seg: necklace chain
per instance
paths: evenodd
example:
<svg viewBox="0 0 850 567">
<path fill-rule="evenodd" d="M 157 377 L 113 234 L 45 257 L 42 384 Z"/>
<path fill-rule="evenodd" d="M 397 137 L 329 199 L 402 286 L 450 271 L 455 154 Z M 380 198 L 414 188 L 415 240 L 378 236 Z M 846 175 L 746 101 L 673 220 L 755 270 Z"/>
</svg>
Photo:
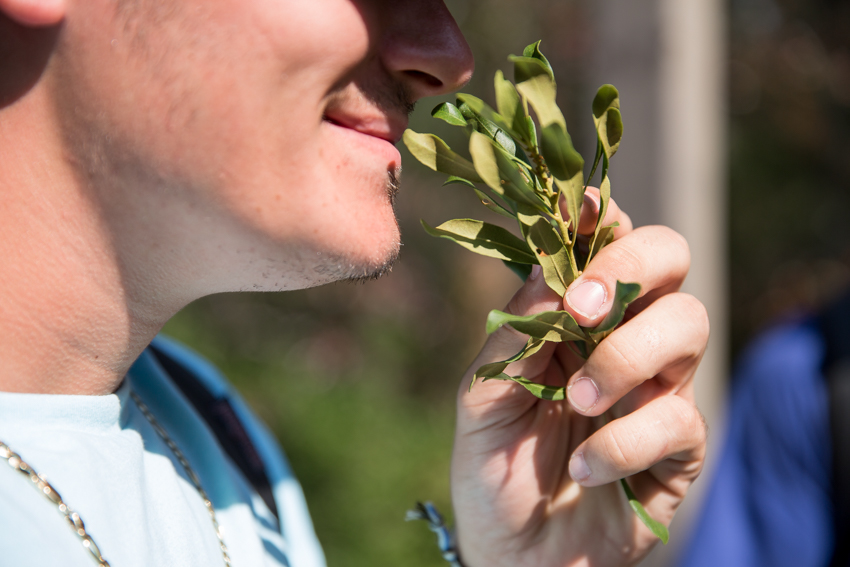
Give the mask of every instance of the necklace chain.
<svg viewBox="0 0 850 567">
<path fill-rule="evenodd" d="M 32 485 L 51 502 L 56 505 L 72 529 L 80 539 L 82 544 L 89 552 L 100 567 L 110 567 L 109 563 L 102 555 L 98 547 L 91 536 L 86 530 L 82 518 L 65 503 L 59 494 L 47 480 L 44 475 L 39 474 L 6 444 L 0 441 L 0 458 L 4 458 L 13 469 L 28 477 Z"/>
<path fill-rule="evenodd" d="M 131 390 L 130 395 L 144 416 L 173 453 L 184 469 L 197 491 L 200 495 L 207 510 L 219 542 L 225 565 L 228 567 L 232 567 L 227 547 L 224 541 L 221 527 L 217 520 L 214 508 L 210 499 L 200 483 L 200 479 L 192 468 L 184 455 L 153 415 L 149 408 L 141 399 L 136 392 Z"/>
<path fill-rule="evenodd" d="M 88 551 L 100 567 L 111 567 L 109 562 L 104 558 L 91 535 L 87 532 L 82 518 L 66 504 L 52 485 L 46 480 L 46 476 L 38 473 L 7 445 L 0 440 L 0 459 L 6 460 L 8 465 L 28 478 L 33 486 L 57 507 L 72 529 L 80 539 L 82 544 Z M 174 454 L 202 499 L 212 522 L 226 567 L 232 567 L 227 546 L 224 541 L 221 527 L 218 522 L 212 502 L 203 488 L 197 475 L 182 452 L 153 415 L 149 408 L 132 389 L 130 395 L 143 415 L 160 437 Z"/>
</svg>

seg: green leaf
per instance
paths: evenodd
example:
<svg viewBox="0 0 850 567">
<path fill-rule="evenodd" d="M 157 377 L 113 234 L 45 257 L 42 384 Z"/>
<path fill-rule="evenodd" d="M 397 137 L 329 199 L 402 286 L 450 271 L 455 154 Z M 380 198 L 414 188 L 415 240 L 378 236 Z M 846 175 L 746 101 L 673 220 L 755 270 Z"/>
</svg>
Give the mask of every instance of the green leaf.
<svg viewBox="0 0 850 567">
<path fill-rule="evenodd" d="M 623 133 L 623 128 L 622 117 L 619 109 L 611 108 L 599 119 L 594 118 L 597 132 L 597 136 L 601 143 L 605 154 L 610 159 L 615 154 L 618 149 Z"/>
<path fill-rule="evenodd" d="M 584 161 L 581 155 L 575 150 L 569 135 L 559 123 L 553 123 L 543 128 L 541 138 L 541 152 L 551 173 L 555 178 L 565 181 L 583 173 Z"/>
<path fill-rule="evenodd" d="M 555 387 L 536 383 L 520 376 L 509 376 L 504 373 L 488 379 L 510 380 L 521 385 L 538 398 L 550 401 L 560 401 L 565 399 L 566 395 L 566 387 Z"/>
<path fill-rule="evenodd" d="M 536 125 L 531 117 L 526 115 L 526 120 L 528 132 L 528 136 L 530 141 L 530 145 L 533 149 L 537 149 L 538 145 Z"/>
<path fill-rule="evenodd" d="M 468 123 L 477 131 L 487 135 L 499 144 L 511 155 L 516 155 L 516 145 L 513 136 L 521 138 L 521 132 L 512 132 L 510 122 L 494 110 L 482 100 L 472 95 L 461 93 L 457 95 L 460 111 Z"/>
<path fill-rule="evenodd" d="M 555 181 L 564 200 L 569 218 L 569 223 L 574 234 L 575 234 L 581 214 L 581 209 L 583 205 L 584 186 L 580 175 L 569 181 L 564 182 L 557 179 Z"/>
<path fill-rule="evenodd" d="M 508 154 L 485 135 L 474 131 L 470 137 L 469 149 L 474 161 L 474 166 L 478 174 L 485 184 L 497 194 L 518 203 L 523 203 L 539 210 L 546 210 L 546 206 L 527 183 L 520 172 L 519 167 Z"/>
<path fill-rule="evenodd" d="M 530 275 L 532 269 L 532 265 L 526 264 L 522 264 L 503 260 L 503 263 L 512 271 L 523 281 L 527 280 Z"/>
<path fill-rule="evenodd" d="M 469 100 L 475 102 L 477 106 L 473 106 L 465 102 L 461 102 L 460 106 L 460 110 L 466 118 L 467 122 L 475 131 L 485 135 L 495 142 L 504 150 L 512 156 L 516 154 L 516 144 L 512 137 L 506 132 L 503 119 L 499 116 L 488 106 L 482 101 L 471 95 L 458 95 L 464 97 Z M 475 109 L 478 108 L 486 108 L 488 112 L 482 113 Z M 497 119 L 498 123 L 485 116 L 485 114 Z"/>
<path fill-rule="evenodd" d="M 609 160 L 618 149 L 623 133 L 623 125 L 621 111 L 616 108 L 610 108 L 606 114 L 606 139 L 608 143 L 608 154 Z"/>
<path fill-rule="evenodd" d="M 620 108 L 618 89 L 612 85 L 606 84 L 599 87 L 599 88 L 592 103 L 592 109 L 594 117 L 599 118 L 610 108 Z"/>
<path fill-rule="evenodd" d="M 477 132 L 472 132 L 470 136 L 469 147 L 470 153 L 473 159 L 474 166 L 478 174 L 485 184 L 498 194 L 503 197 L 505 192 L 502 186 L 502 181 L 492 142 L 484 135 Z"/>
<path fill-rule="evenodd" d="M 503 117 L 505 125 L 508 129 L 509 133 L 516 138 L 530 144 L 529 132 L 527 127 L 526 118 L 528 115 L 526 107 L 519 95 L 515 87 L 511 82 L 504 78 L 502 71 L 500 70 L 495 73 L 494 83 L 498 112 Z"/>
<path fill-rule="evenodd" d="M 515 140 L 504 130 L 498 129 L 493 137 L 494 141 L 511 156 L 515 155 L 517 150 Z"/>
<path fill-rule="evenodd" d="M 449 102 L 444 102 L 433 109 L 431 115 L 446 122 L 451 125 L 462 126 L 466 126 L 467 122 L 457 107 Z"/>
<path fill-rule="evenodd" d="M 618 280 L 616 286 L 614 301 L 610 311 L 599 325 L 590 331 L 591 334 L 596 341 L 601 340 L 600 335 L 605 336 L 615 329 L 617 325 L 619 325 L 623 318 L 628 305 L 640 296 L 641 286 L 637 283 L 624 283 Z"/>
<path fill-rule="evenodd" d="M 476 188 L 473 189 L 479 198 L 482 204 L 490 210 L 507 218 L 516 219 L 516 215 L 505 208 L 484 192 Z"/>
<path fill-rule="evenodd" d="M 517 84 L 517 89 L 533 108 L 537 115 L 540 127 L 544 128 L 553 123 L 558 123 L 566 130 L 566 122 L 556 102 L 556 85 L 546 73 L 528 79 Z"/>
<path fill-rule="evenodd" d="M 537 258 L 538 262 L 541 266 L 544 278 L 548 286 L 554 291 L 561 296 L 565 295 L 566 289 L 576 276 L 572 271 L 569 254 L 560 235 L 551 224 L 549 220 L 527 207 L 522 205 L 518 207 L 517 216 L 521 230 L 530 248 Z"/>
<path fill-rule="evenodd" d="M 478 369 L 474 375 L 469 387 L 470 391 L 475 382 L 480 378 L 486 380 L 499 377 L 510 363 L 518 361 L 529 357 L 538 352 L 546 341 L 531 338 L 521 350 L 516 354 L 505 360 L 483 365 Z"/>
<path fill-rule="evenodd" d="M 610 227 L 606 234 L 602 235 L 604 219 L 607 213 L 608 204 L 610 200 L 610 193 L 611 189 L 610 178 L 607 174 L 607 156 L 606 159 L 606 165 L 603 169 L 604 173 L 599 189 L 600 195 L 600 205 L 593 236 L 590 243 L 588 256 L 585 265 L 585 269 L 592 259 L 600 249 L 609 243 L 608 238 L 613 239 L 613 226 Z M 620 223 L 615 223 L 618 227 Z"/>
<path fill-rule="evenodd" d="M 461 177 L 455 176 L 450 175 L 443 184 L 443 186 L 454 184 L 462 184 L 471 187 L 475 190 L 475 185 L 470 181 Z"/>
<path fill-rule="evenodd" d="M 488 104 L 476 96 L 465 93 L 457 93 L 457 98 L 458 106 L 463 113 L 465 105 L 467 112 L 472 112 L 472 116 L 483 119 L 496 125 L 497 128 L 507 129 L 508 125 L 504 117 L 497 112 Z M 468 120 L 472 117 L 468 114 L 464 112 L 464 117 Z"/>
<path fill-rule="evenodd" d="M 454 219 L 446 222 L 435 228 L 430 227 L 427 223 L 421 221 L 423 228 L 432 236 L 445 238 L 453 241 L 465 248 L 482 255 L 503 260 L 529 264 L 534 264 L 538 262 L 527 244 L 504 228 L 477 220 L 471 219 Z"/>
<path fill-rule="evenodd" d="M 548 311 L 526 316 L 519 316 L 510 314 L 497 310 L 492 310 L 488 315 L 486 328 L 488 335 L 494 332 L 500 327 L 507 324 L 520 332 L 528 335 L 533 338 L 553 342 L 584 341 L 587 337 L 572 316 L 567 311 Z"/>
<path fill-rule="evenodd" d="M 597 138 L 597 146 L 595 155 L 592 167 L 590 172 L 584 183 L 586 189 L 591 181 L 604 154 L 604 149 L 601 140 Z"/>
<path fill-rule="evenodd" d="M 548 60 L 539 49 L 541 41 L 540 39 L 536 43 L 528 45 L 523 51 L 523 56 L 534 58 L 540 60 L 547 69 L 552 79 L 554 80 L 554 72 L 552 67 Z"/>
<path fill-rule="evenodd" d="M 476 170 L 475 166 L 468 160 L 452 151 L 446 143 L 438 137 L 432 134 L 421 134 L 407 128 L 403 136 L 403 141 L 413 156 L 422 163 L 433 170 L 472 181 L 483 183 Z"/>
<path fill-rule="evenodd" d="M 588 255 L 585 264 L 585 270 L 593 256 L 594 258 L 602 248 L 613 242 L 614 236 L 613 229 L 620 224 L 616 222 L 601 228 L 598 234 L 594 236 L 594 239 L 590 245 Z"/>
<path fill-rule="evenodd" d="M 560 124 L 553 123 L 543 129 L 541 139 L 541 151 L 546 163 L 554 177 L 567 206 L 567 212 L 570 218 L 573 232 L 576 232 L 581 213 L 584 193 L 583 174 L 584 160 L 573 146 L 570 137 Z"/>
<path fill-rule="evenodd" d="M 623 133 L 623 124 L 620 109 L 619 93 L 616 88 L 611 85 L 603 85 L 598 91 L 592 105 L 594 122 L 598 138 L 602 144 L 606 156 L 610 159 L 617 152 Z"/>
<path fill-rule="evenodd" d="M 546 77 L 548 81 L 554 84 L 554 76 L 551 72 L 551 66 L 547 66 L 548 61 L 545 63 L 539 59 L 532 57 L 511 55 L 507 58 L 514 64 L 514 80 L 518 85 L 531 79 L 541 76 Z"/>
<path fill-rule="evenodd" d="M 638 517 L 652 532 L 655 535 L 666 545 L 669 540 L 669 532 L 666 526 L 651 517 L 642 505 L 624 478 L 620 481 L 630 505 L 633 510 Z"/>
</svg>

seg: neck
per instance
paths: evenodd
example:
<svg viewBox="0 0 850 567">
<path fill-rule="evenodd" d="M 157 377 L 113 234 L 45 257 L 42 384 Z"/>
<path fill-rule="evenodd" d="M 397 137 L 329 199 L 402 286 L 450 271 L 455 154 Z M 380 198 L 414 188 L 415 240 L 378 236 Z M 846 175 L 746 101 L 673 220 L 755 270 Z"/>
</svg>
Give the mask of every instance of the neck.
<svg viewBox="0 0 850 567">
<path fill-rule="evenodd" d="M 0 109 L 0 216 L 0 376 L 0 391 L 65 394 L 102 395 L 115 391 L 132 363 L 163 325 L 185 302 L 177 301 L 146 301 L 138 289 L 146 284 L 122 271 L 121 252 L 115 248 L 116 239 L 88 191 L 78 180 L 54 132 L 41 94 L 36 88 L 12 104 Z"/>
</svg>

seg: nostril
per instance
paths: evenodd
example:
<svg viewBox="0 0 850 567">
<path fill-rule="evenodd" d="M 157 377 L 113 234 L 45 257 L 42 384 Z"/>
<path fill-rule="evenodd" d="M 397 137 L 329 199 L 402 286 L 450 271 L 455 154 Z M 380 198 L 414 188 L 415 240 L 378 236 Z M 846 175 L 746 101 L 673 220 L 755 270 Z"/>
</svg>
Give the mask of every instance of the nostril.
<svg viewBox="0 0 850 567">
<path fill-rule="evenodd" d="M 403 72 L 409 77 L 417 81 L 424 83 L 430 87 L 439 89 L 443 87 L 443 82 L 431 74 L 416 70 L 408 70 Z"/>
</svg>

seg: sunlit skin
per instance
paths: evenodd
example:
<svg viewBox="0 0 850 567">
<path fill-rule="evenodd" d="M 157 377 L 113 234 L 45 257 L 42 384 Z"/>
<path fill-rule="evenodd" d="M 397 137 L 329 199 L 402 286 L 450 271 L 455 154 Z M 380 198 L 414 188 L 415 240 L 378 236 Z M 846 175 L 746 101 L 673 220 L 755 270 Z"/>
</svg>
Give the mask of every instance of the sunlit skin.
<svg viewBox="0 0 850 567">
<path fill-rule="evenodd" d="M 380 272 L 399 250 L 399 234 L 390 198 L 389 176 L 401 167 L 397 147 L 414 100 L 454 90 L 467 81 L 472 71 L 471 53 L 442 2 L 419 0 L 414 2 L 327 0 L 297 1 L 67 1 L 52 16 L 55 25 L 36 29 L 22 25 L 50 11 L 38 2 L 3 0 L 2 37 L 13 37 L 5 56 L 10 62 L 44 50 L 43 72 L 26 92 L 6 94 L 12 101 L 0 111 L 0 179 L 6 216 L 1 228 L 7 296 L 0 306 L 0 329 L 45 346 L 38 368 L 19 366 L 34 364 L 31 349 L 14 340 L 0 348 L 0 387 L 10 390 L 101 394 L 114 391 L 132 362 L 169 317 L 193 299 L 221 291 L 294 289 Z M 18 85 L 6 74 L 8 92 Z"/>
<path fill-rule="evenodd" d="M 0 0 L 0 383 L 0 391 L 101 396 L 115 391 L 131 364 L 168 319 L 190 301 L 213 293 L 235 290 L 287 290 L 382 273 L 397 254 L 400 243 L 392 202 L 400 160 L 396 145 L 416 100 L 453 91 L 470 79 L 473 63 L 469 49 L 445 6 L 438 0 Z M 511 384 L 490 381 L 467 392 L 468 374 L 461 385 L 451 484 L 462 553 L 469 566 L 628 565 L 646 554 L 655 541 L 630 513 L 614 480 L 633 473 L 635 490 L 655 517 L 667 523 L 702 464 L 706 430 L 693 403 L 692 377 L 707 342 L 708 324 L 701 304 L 677 291 L 690 264 L 686 243 L 669 229 L 652 226 L 632 231 L 628 217 L 613 204 L 608 221 L 619 220 L 617 240 L 603 251 L 582 278 L 600 282 L 610 297 L 593 316 L 582 316 L 568 298 L 566 305 L 585 326 L 604 317 L 617 278 L 641 283 L 645 294 L 629 320 L 583 363 L 565 352 L 548 350 L 512 369 L 554 384 L 573 384 L 583 376 L 597 383 L 601 396 L 591 410 L 578 411 L 572 401 L 543 404 Z M 538 277 L 527 282 L 507 308 L 518 315 L 562 306 Z M 493 335 L 472 367 L 514 354 L 525 339 L 504 328 Z M 578 454 L 593 473 L 574 480 Z M 608 408 L 617 420 L 597 431 Z"/>
</svg>

